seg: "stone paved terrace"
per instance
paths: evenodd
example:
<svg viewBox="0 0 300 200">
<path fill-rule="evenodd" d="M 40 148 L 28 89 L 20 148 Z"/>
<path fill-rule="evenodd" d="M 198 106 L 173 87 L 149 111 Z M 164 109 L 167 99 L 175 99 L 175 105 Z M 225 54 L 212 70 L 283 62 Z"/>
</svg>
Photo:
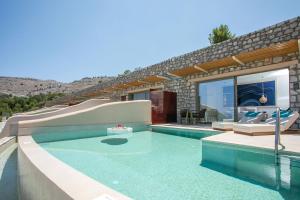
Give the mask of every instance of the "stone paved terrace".
<svg viewBox="0 0 300 200">
<path fill-rule="evenodd" d="M 228 144 L 239 145 L 243 146 L 261 148 L 274 150 L 274 145 L 275 137 L 274 135 L 254 136 L 249 136 L 240 134 L 236 134 L 232 132 L 228 132 L 213 136 L 203 139 L 205 141 L 216 142 Z M 282 134 L 281 137 L 281 143 L 286 147 L 280 151 L 284 152 L 296 154 L 300 156 L 300 134 Z"/>
<path fill-rule="evenodd" d="M 274 146 L 275 136 L 273 135 L 255 136 L 251 136 L 233 133 L 233 131 L 226 131 L 226 132 L 216 135 L 204 138 L 203 141 L 206 141 L 222 143 L 233 145 L 237 145 L 251 147 L 274 150 Z M 285 148 L 281 151 L 296 154 L 300 156 L 300 132 L 296 133 L 290 134 L 281 134 L 281 141 Z M 205 130 L 214 130 L 208 125 L 202 125 L 198 126 L 194 125 L 170 124 L 163 124 L 159 125 L 153 125 L 160 127 L 169 127 L 182 129 Z"/>
</svg>

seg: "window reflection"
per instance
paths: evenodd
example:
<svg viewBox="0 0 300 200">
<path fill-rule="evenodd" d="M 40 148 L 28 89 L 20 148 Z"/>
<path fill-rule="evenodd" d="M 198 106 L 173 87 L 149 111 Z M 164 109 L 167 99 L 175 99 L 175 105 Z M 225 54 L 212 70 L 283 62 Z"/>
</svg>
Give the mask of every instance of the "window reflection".
<svg viewBox="0 0 300 200">
<path fill-rule="evenodd" d="M 218 121 L 222 121 L 225 119 L 232 121 L 233 121 L 234 117 L 234 79 L 228 79 L 224 80 L 221 80 L 202 83 L 199 84 L 200 108 L 201 106 L 201 109 L 207 108 L 206 115 L 206 120 L 209 122 Z"/>
</svg>

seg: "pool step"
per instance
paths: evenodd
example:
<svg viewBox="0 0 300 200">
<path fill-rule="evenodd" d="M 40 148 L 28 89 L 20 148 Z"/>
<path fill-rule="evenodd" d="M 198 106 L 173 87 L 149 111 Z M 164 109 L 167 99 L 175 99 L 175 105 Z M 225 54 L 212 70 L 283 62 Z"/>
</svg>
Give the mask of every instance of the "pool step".
<svg viewBox="0 0 300 200">
<path fill-rule="evenodd" d="M 289 165 L 292 167 L 299 167 L 300 169 L 300 156 L 286 154 L 284 153 L 279 153 L 278 160 L 279 158 L 279 162 L 280 164 Z"/>
</svg>

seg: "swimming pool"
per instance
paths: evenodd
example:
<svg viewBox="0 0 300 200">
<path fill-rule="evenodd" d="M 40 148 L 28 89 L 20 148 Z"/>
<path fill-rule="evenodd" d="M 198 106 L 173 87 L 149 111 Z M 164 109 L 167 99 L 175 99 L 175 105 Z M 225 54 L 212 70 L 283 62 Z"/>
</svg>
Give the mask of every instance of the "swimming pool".
<svg viewBox="0 0 300 200">
<path fill-rule="evenodd" d="M 256 181 L 247 176 L 247 172 L 239 171 L 240 168 L 231 169 L 225 166 L 217 165 L 217 168 L 209 159 L 202 162 L 202 153 L 206 152 L 206 157 L 211 155 L 207 154 L 207 149 L 202 150 L 202 138 L 219 132 L 179 130 L 174 131 L 165 129 L 163 130 L 153 129 L 142 131 L 120 138 L 113 136 L 103 136 L 84 138 L 42 142 L 38 144 L 55 157 L 92 178 L 134 199 L 239 199 L 296 199 L 300 197 L 298 185 L 281 188 L 274 187 L 268 184 L 268 180 Z M 259 170 L 261 160 L 264 162 L 265 173 L 273 173 L 274 163 L 272 159 L 272 154 L 261 152 L 255 154 L 251 154 L 251 160 L 255 163 L 248 162 L 249 168 L 254 167 Z M 238 166 L 241 153 L 235 149 L 234 153 L 224 151 L 225 154 L 220 154 L 219 159 L 228 160 L 223 156 L 227 156 Z M 282 178 L 292 178 L 293 173 L 287 174 L 283 172 Z M 257 164 L 252 156 L 260 158 L 264 154 L 264 159 L 257 159 Z M 240 164 L 245 165 L 245 161 Z M 175 135 L 171 135 L 173 131 Z M 269 168 L 265 166 L 269 164 Z"/>
</svg>

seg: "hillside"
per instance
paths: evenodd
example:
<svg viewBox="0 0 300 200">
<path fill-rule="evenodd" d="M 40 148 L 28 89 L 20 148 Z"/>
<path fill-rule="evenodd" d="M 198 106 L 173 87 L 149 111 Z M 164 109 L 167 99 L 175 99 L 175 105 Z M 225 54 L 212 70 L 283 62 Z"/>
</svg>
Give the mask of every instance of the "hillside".
<svg viewBox="0 0 300 200">
<path fill-rule="evenodd" d="M 7 77 L 0 77 L 0 94 L 11 94 L 17 96 L 24 96 L 42 94 L 46 94 L 50 92 L 53 93 L 62 93 L 69 94 L 95 85 L 99 83 L 107 81 L 113 78 L 113 77 L 102 76 L 102 77 L 83 78 L 79 80 L 68 83 L 62 83 L 57 81 L 51 80 L 42 80 L 29 78 Z"/>
</svg>

